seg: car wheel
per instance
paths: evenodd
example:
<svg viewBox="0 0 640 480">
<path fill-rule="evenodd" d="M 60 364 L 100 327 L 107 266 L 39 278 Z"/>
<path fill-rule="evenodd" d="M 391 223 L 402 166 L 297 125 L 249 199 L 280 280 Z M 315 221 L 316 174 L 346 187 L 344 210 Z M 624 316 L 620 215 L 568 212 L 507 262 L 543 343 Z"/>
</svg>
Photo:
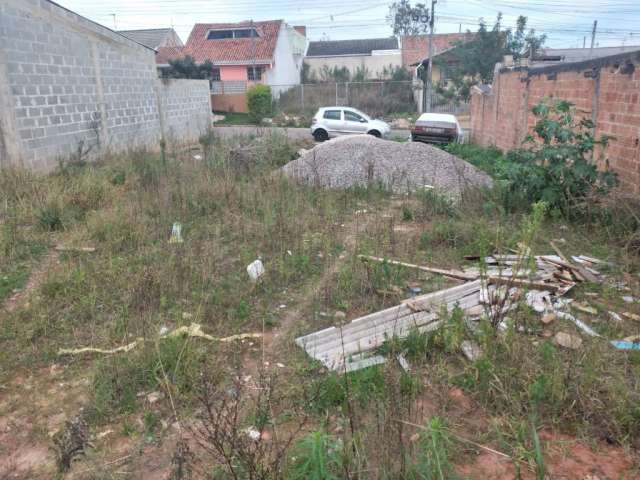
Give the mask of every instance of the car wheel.
<svg viewBox="0 0 640 480">
<path fill-rule="evenodd" d="M 381 137 L 381 133 L 379 131 L 375 130 L 372 130 L 368 132 L 368 134 L 373 136 L 377 138 L 379 138 Z"/>
<path fill-rule="evenodd" d="M 314 139 L 318 142 L 323 142 L 329 139 L 328 134 L 324 129 L 318 129 L 314 131 L 313 135 Z"/>
</svg>

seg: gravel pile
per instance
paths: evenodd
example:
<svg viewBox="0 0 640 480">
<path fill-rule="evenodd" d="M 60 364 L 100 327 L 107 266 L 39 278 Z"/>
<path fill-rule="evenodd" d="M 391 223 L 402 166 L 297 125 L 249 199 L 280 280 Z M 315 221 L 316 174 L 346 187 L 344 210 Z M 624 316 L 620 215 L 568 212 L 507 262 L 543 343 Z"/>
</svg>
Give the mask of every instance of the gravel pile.
<svg viewBox="0 0 640 480">
<path fill-rule="evenodd" d="M 453 196 L 458 196 L 465 188 L 491 186 L 492 182 L 489 176 L 463 160 L 431 145 L 411 142 L 401 143 L 379 139 L 369 135 L 355 135 L 340 137 L 321 143 L 281 168 L 287 176 L 311 185 L 335 188 L 344 188 L 358 185 L 381 184 L 397 193 L 401 193 L 428 186 Z"/>
</svg>

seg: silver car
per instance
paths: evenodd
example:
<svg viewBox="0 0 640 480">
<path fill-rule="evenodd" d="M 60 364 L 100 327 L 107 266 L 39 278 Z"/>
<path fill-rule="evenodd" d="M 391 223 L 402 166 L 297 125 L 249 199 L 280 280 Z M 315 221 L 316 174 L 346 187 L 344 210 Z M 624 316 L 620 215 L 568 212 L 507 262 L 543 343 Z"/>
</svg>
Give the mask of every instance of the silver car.
<svg viewBox="0 0 640 480">
<path fill-rule="evenodd" d="M 368 134 L 378 137 L 387 137 L 391 131 L 391 127 L 385 122 L 381 120 L 372 119 L 364 113 L 356 109 L 349 107 L 342 107 L 336 106 L 320 108 L 312 119 L 311 132 L 315 140 L 321 142 L 340 135 L 363 134 Z"/>
</svg>

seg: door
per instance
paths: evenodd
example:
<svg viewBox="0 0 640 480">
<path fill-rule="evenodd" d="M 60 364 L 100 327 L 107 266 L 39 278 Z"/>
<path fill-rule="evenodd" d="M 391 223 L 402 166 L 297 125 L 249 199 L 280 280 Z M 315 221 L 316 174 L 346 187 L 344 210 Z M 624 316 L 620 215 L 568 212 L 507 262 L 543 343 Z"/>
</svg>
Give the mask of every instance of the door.
<svg viewBox="0 0 640 480">
<path fill-rule="evenodd" d="M 366 133 L 368 129 L 368 123 L 364 117 L 353 111 L 344 109 L 344 129 L 345 133 L 352 134 L 357 134 Z"/>
<path fill-rule="evenodd" d="M 342 111 L 339 109 L 329 109 L 324 111 L 322 125 L 326 128 L 329 135 L 331 137 L 338 135 L 342 133 Z"/>
</svg>

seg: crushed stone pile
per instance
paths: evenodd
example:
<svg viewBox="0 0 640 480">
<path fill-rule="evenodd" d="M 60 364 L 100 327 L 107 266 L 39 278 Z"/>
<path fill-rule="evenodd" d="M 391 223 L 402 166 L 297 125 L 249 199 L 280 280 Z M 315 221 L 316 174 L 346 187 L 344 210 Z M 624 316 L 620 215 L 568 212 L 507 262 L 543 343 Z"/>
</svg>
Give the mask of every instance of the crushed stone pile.
<svg viewBox="0 0 640 480">
<path fill-rule="evenodd" d="M 336 138 L 317 145 L 283 167 L 282 171 L 289 177 L 310 185 L 334 188 L 344 188 L 380 184 L 397 193 L 403 193 L 422 188 L 433 188 L 448 195 L 457 196 L 467 188 L 490 187 L 492 182 L 489 176 L 465 161 L 434 146 L 415 142 L 401 143 L 379 139 L 369 135 L 351 135 Z"/>
</svg>

